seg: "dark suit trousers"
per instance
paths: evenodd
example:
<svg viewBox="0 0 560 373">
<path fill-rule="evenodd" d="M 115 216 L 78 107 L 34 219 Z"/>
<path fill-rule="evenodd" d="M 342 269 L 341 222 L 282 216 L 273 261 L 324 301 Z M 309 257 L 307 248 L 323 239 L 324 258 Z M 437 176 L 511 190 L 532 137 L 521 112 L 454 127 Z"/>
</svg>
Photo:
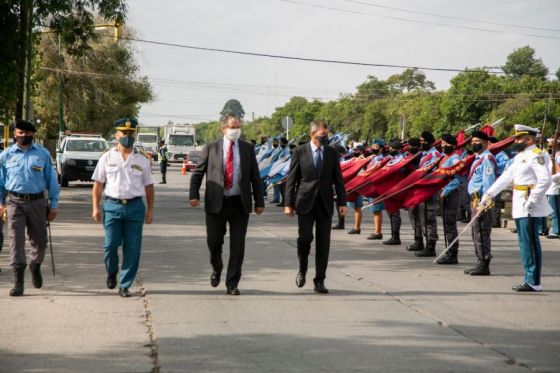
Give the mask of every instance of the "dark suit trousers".
<svg viewBox="0 0 560 373">
<path fill-rule="evenodd" d="M 221 272 L 223 268 L 222 255 L 222 247 L 224 243 L 224 237 L 227 231 L 226 223 L 229 223 L 230 233 L 230 254 L 226 278 L 226 286 L 229 288 L 236 287 L 240 281 L 245 248 L 245 240 L 249 218 L 249 214 L 244 211 L 240 197 L 231 197 L 229 198 L 224 198 L 222 210 L 218 214 L 206 213 L 207 242 L 210 253 L 210 262 L 214 271 Z"/>
<path fill-rule="evenodd" d="M 326 276 L 326 272 L 328 261 L 330 245 L 331 223 L 332 218 L 327 212 L 319 196 L 315 202 L 314 206 L 310 213 L 305 215 L 298 215 L 298 237 L 297 244 L 299 264 L 299 270 L 305 274 L 308 268 L 308 257 L 310 253 L 311 243 L 314 239 L 313 232 L 313 227 L 315 224 L 316 234 L 315 242 L 316 246 L 316 276 L 314 280 L 315 283 L 324 281 Z"/>
</svg>

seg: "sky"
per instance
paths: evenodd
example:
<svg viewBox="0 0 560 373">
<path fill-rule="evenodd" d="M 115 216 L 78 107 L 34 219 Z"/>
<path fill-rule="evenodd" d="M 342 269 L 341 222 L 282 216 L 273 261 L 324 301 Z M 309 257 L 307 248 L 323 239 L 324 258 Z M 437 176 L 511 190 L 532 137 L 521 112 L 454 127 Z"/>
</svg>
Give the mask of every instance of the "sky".
<svg viewBox="0 0 560 373">
<path fill-rule="evenodd" d="M 127 25 L 133 29 L 138 39 L 182 45 L 316 59 L 338 60 L 367 63 L 459 69 L 484 66 L 501 66 L 513 50 L 528 45 L 535 49 L 537 55 L 553 74 L 560 66 L 560 26 L 558 20 L 560 0 L 422 0 L 198 0 L 129 0 Z M 383 80 L 391 75 L 402 73 L 403 68 L 347 65 L 278 59 L 196 50 L 180 47 L 133 42 L 141 74 L 148 77 L 156 96 L 153 102 L 142 105 L 139 116 L 141 124 L 160 125 L 171 121 L 175 123 L 196 123 L 217 119 L 225 101 L 234 98 L 241 102 L 246 112 L 245 120 L 269 115 L 295 95 L 325 101 L 334 100 L 341 94 L 349 94 L 371 74 Z M 427 78 L 436 83 L 436 89 L 447 89 L 455 72 L 423 70 Z"/>
</svg>

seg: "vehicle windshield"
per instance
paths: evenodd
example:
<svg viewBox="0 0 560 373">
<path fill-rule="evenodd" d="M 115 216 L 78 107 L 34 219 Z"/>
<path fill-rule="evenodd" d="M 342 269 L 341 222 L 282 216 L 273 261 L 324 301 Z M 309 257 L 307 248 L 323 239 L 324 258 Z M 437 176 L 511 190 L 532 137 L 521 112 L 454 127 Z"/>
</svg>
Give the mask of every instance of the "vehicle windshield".
<svg viewBox="0 0 560 373">
<path fill-rule="evenodd" d="M 66 151 L 87 152 L 101 152 L 107 149 L 107 144 L 105 141 L 97 140 L 89 140 L 81 139 L 79 140 L 69 140 L 66 145 Z"/>
<path fill-rule="evenodd" d="M 153 134 L 149 134 L 139 133 L 137 137 L 137 141 L 144 143 L 157 143 L 157 139 L 158 139 L 157 135 Z"/>
<path fill-rule="evenodd" d="M 193 146 L 194 144 L 194 136 L 192 135 L 180 135 L 174 134 L 169 136 L 169 145 L 180 146 Z"/>
</svg>

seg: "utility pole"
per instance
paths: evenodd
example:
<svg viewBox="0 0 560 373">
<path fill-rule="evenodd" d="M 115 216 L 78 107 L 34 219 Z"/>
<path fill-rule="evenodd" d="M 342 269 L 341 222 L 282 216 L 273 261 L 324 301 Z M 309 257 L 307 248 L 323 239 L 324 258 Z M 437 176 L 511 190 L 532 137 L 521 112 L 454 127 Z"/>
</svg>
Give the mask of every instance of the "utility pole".
<svg viewBox="0 0 560 373">
<path fill-rule="evenodd" d="M 65 129 L 64 120 L 64 97 L 63 93 L 64 89 L 64 77 L 61 71 L 58 72 L 59 84 L 59 100 L 58 117 L 59 137 L 59 141 L 61 140 L 64 133 L 64 127 Z M 56 37 L 58 38 L 57 43 L 59 62 L 59 69 L 63 70 L 62 69 L 63 65 L 61 50 L 61 36 L 59 32 Z"/>
</svg>

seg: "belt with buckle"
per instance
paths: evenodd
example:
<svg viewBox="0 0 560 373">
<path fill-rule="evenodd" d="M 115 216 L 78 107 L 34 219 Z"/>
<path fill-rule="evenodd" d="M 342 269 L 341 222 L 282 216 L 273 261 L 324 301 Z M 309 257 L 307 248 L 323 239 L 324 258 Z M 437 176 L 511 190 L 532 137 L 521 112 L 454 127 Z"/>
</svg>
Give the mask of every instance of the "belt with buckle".
<svg viewBox="0 0 560 373">
<path fill-rule="evenodd" d="M 142 198 L 143 197 L 134 197 L 130 199 L 118 199 L 110 197 L 106 197 L 106 199 L 111 201 L 119 203 L 125 205 L 129 203 L 133 202 Z"/>
<path fill-rule="evenodd" d="M 514 190 L 522 191 L 525 192 L 525 199 L 528 199 L 529 195 L 530 195 L 531 191 L 534 187 L 535 186 L 531 184 L 529 185 L 516 185 L 514 184 L 512 188 Z"/>
<path fill-rule="evenodd" d="M 40 199 L 44 198 L 44 193 L 28 194 L 20 193 L 9 191 L 7 193 L 18 198 L 24 199 L 26 201 L 31 201 Z"/>
</svg>

